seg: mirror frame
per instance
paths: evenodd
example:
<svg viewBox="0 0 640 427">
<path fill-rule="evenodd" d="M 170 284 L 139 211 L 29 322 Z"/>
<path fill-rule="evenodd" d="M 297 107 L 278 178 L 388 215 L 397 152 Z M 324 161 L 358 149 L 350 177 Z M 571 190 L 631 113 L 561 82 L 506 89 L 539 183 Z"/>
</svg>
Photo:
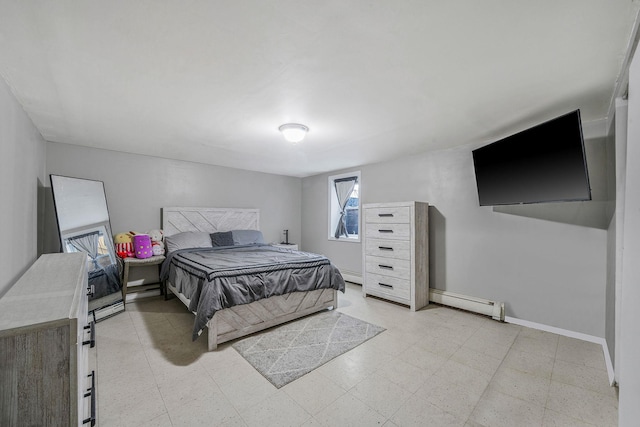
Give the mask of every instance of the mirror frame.
<svg viewBox="0 0 640 427">
<path fill-rule="evenodd" d="M 93 314 L 96 321 L 124 310 L 124 305 L 122 299 L 122 262 L 116 254 L 111 227 L 104 182 L 90 179 L 72 177 L 54 174 L 50 174 L 50 179 L 59 238 L 60 252 L 68 252 L 83 251 L 74 246 L 74 250 L 70 250 L 70 238 L 96 232 L 102 233 L 103 243 L 107 250 L 110 262 L 106 265 L 93 269 L 89 268 L 89 280 L 88 287 L 92 287 L 91 281 L 92 277 L 91 273 L 100 270 L 106 271 L 107 266 L 116 275 L 110 275 L 108 279 L 113 286 L 113 280 L 117 280 L 118 291 L 112 291 L 100 297 L 89 297 L 89 312 Z M 98 184 L 102 193 L 106 216 L 105 220 L 84 225 L 81 224 L 61 230 L 61 215 L 69 211 L 68 206 L 62 206 L 62 188 L 65 181 L 72 182 L 85 182 L 89 184 L 96 184 L 96 191 Z M 88 202 L 93 198 L 81 193 L 72 203 L 78 204 L 78 209 L 83 209 L 82 202 L 83 196 Z M 98 267 L 98 262 L 87 253 L 89 263 L 93 262 Z M 101 218 L 103 214 L 97 214 L 95 218 Z M 92 288 L 91 292 L 96 291 Z"/>
</svg>

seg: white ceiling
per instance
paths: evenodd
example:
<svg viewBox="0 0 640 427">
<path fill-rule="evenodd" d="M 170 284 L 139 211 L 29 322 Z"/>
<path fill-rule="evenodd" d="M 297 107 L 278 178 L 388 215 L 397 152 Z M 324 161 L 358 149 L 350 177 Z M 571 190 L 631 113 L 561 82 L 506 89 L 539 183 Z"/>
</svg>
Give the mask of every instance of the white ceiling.
<svg viewBox="0 0 640 427">
<path fill-rule="evenodd" d="M 385 160 L 414 153 L 472 143 L 485 143 L 580 107 L 585 125 L 605 119 L 628 46 L 640 0 L 594 0 L 374 1 L 370 0 L 288 1 L 279 0 L 209 1 L 70 1 L 0 0 L 0 73 L 46 140 L 301 177 Z M 285 142 L 277 129 L 285 122 L 301 122 L 311 129 L 305 141 L 296 145 Z"/>
</svg>

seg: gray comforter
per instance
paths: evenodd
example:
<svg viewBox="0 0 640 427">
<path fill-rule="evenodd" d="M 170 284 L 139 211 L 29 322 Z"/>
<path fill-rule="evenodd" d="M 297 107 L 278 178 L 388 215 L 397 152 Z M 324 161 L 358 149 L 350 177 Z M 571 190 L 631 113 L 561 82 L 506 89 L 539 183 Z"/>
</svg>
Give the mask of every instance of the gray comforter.
<svg viewBox="0 0 640 427">
<path fill-rule="evenodd" d="M 193 340 L 197 338 L 216 311 L 237 305 L 249 303 L 275 295 L 326 288 L 332 288 L 344 292 L 345 283 L 338 269 L 325 256 L 264 245 L 247 245 L 210 248 L 184 249 L 170 253 L 162 266 L 161 279 L 168 280 L 184 295 L 190 300 L 189 310 L 197 312 L 193 330 Z"/>
</svg>

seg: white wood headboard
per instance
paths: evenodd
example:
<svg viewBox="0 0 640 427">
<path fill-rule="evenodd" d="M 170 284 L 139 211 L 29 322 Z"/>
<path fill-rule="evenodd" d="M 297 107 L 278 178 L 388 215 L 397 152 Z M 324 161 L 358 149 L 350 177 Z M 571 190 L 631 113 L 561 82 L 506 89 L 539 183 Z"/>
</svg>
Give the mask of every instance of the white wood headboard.
<svg viewBox="0 0 640 427">
<path fill-rule="evenodd" d="M 180 232 L 191 231 L 202 231 L 210 233 L 244 229 L 259 230 L 259 209 L 231 208 L 212 208 L 190 207 L 162 207 L 162 226 L 165 236 L 169 236 Z"/>
</svg>

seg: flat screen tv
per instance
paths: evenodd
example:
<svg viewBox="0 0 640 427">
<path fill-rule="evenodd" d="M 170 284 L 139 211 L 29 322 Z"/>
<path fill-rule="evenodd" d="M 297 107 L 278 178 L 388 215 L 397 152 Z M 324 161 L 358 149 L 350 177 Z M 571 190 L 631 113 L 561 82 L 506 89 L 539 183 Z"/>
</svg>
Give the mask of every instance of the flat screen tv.
<svg viewBox="0 0 640 427">
<path fill-rule="evenodd" d="M 536 126 L 477 149 L 473 151 L 473 159 L 480 206 L 487 206 L 567 201 L 579 201 L 592 200 L 584 148 L 584 144 L 579 109 Z"/>
</svg>

